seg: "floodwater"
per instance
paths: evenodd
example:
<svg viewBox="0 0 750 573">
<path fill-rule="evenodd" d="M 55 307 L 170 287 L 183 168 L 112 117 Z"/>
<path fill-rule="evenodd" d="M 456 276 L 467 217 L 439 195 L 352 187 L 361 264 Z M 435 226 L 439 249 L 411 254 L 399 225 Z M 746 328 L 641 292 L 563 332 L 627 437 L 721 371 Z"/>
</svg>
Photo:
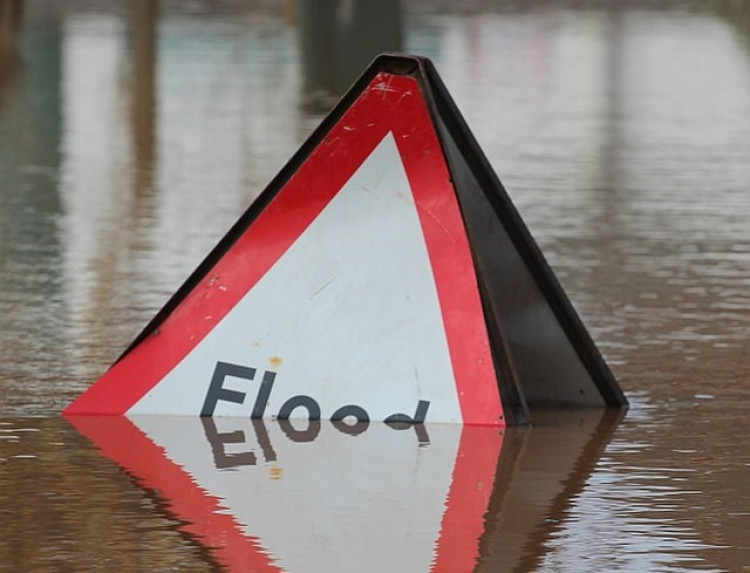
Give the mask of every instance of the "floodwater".
<svg viewBox="0 0 750 573">
<path fill-rule="evenodd" d="M 448 571 L 750 571 L 750 124 L 750 7 L 742 1 L 612 3 L 325 1 L 68 2 L 7 0 L 0 8 L 0 571 Z M 116 358 L 285 162 L 372 57 L 381 51 L 406 51 L 431 58 L 632 404 L 626 414 L 583 412 L 542 415 L 532 429 L 493 430 L 439 426 L 400 430 L 377 424 L 346 433 L 327 421 L 304 431 L 275 422 L 160 419 L 67 421 L 58 414 Z"/>
</svg>

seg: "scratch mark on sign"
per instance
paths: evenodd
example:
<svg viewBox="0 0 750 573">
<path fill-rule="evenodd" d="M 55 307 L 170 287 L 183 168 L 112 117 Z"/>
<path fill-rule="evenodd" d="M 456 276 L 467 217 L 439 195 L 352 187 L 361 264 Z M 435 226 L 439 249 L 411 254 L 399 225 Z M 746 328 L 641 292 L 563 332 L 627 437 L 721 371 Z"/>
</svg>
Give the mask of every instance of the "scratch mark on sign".
<svg viewBox="0 0 750 573">
<path fill-rule="evenodd" d="M 315 298 L 318 295 L 325 289 L 335 280 L 336 276 L 334 276 L 331 278 L 324 284 L 312 294 L 310 298 L 311 300 Z"/>
</svg>

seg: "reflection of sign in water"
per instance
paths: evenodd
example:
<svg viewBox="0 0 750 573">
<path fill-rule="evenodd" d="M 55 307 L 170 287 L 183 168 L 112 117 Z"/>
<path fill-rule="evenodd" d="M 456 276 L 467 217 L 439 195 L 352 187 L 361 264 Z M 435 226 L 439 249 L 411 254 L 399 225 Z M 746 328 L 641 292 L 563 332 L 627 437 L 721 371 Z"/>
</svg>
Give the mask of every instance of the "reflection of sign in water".
<svg viewBox="0 0 750 573">
<path fill-rule="evenodd" d="M 133 417 L 80 417 L 70 420 L 147 489 L 157 491 L 172 512 L 185 524 L 180 527 L 210 549 L 217 562 L 231 570 L 312 572 L 325 571 L 470 571 L 475 565 L 503 436 L 497 428 L 465 427 L 454 425 L 407 425 L 374 423 L 345 428 L 332 422 L 289 420 L 274 423 L 259 419 L 137 416 Z"/>
<path fill-rule="evenodd" d="M 356 417 L 382 421 L 415 405 L 430 403 L 425 422 L 503 425 L 528 419 L 528 405 L 623 406 L 626 400 L 429 62 L 418 58 L 387 56 L 377 59 L 306 143 L 111 369 L 66 410 L 66 414 L 193 414 L 261 417 L 239 396 L 246 391 L 221 382 L 212 398 L 209 385 L 221 364 L 235 365 L 228 376 L 252 382 L 256 369 L 275 372 L 276 382 L 266 406 L 283 417 Z"/>
<path fill-rule="evenodd" d="M 621 416 L 589 411 L 543 414 L 540 427 L 522 430 L 472 426 L 364 423 L 353 426 L 318 420 L 269 420 L 221 417 L 71 417 L 70 421 L 160 502 L 155 504 L 179 521 L 179 529 L 207 548 L 216 562 L 232 571 L 326 572 L 353 569 L 359 571 L 536 571 L 550 537 L 556 534 L 600 458 Z"/>
</svg>

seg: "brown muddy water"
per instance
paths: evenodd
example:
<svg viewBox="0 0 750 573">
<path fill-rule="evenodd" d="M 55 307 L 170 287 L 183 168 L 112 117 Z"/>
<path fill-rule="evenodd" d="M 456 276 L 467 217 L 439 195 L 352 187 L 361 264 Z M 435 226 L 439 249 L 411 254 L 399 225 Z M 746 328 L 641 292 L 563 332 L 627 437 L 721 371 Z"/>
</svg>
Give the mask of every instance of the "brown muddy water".
<svg viewBox="0 0 750 573">
<path fill-rule="evenodd" d="M 67 2 L 7 0 L 0 4 L 0 568 L 4 571 L 482 571 L 750 571 L 750 106 L 750 10 L 744 2 L 489 2 L 303 1 Z M 632 404 L 622 416 L 585 412 L 542 415 L 533 429 L 484 430 L 437 426 L 399 431 L 374 423 L 357 435 L 345 435 L 327 421 L 306 435 L 275 422 L 152 419 L 65 421 L 59 412 L 108 367 L 285 162 L 375 53 L 388 50 L 420 54 L 431 58 Z"/>
</svg>

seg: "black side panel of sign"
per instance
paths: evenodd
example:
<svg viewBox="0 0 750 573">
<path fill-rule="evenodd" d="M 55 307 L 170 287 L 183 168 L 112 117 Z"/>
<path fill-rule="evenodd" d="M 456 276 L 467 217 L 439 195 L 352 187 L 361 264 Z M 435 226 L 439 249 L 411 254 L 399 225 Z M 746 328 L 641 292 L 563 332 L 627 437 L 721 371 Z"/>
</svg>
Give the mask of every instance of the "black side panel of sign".
<svg viewBox="0 0 750 573">
<path fill-rule="evenodd" d="M 490 329 L 496 331 L 503 344 L 493 351 L 506 353 L 520 388 L 510 392 L 502 388 L 506 380 L 501 380 L 501 391 L 504 401 L 514 393 L 529 406 L 626 406 L 627 401 L 506 192 L 464 121 L 431 63 L 425 60 L 423 66 L 427 82 L 426 90 L 433 99 L 435 121 L 448 162 L 466 226 L 484 297 L 485 312 Z M 518 403 L 504 405 L 518 410 Z"/>
</svg>

